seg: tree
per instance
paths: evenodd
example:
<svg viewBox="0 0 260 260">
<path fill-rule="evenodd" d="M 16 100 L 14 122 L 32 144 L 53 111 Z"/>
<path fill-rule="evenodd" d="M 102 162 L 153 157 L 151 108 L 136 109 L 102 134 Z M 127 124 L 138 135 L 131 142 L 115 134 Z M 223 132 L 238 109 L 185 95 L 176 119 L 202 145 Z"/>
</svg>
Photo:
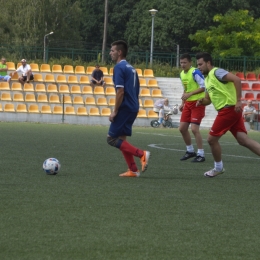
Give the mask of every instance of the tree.
<svg viewBox="0 0 260 260">
<path fill-rule="evenodd" d="M 209 30 L 199 30 L 194 35 L 190 35 L 190 39 L 196 42 L 197 47 L 193 47 L 193 50 L 200 50 L 207 51 L 213 54 L 219 55 L 223 57 L 232 56 L 260 56 L 260 19 L 255 19 L 249 15 L 249 10 L 242 10 L 238 11 L 230 11 L 223 15 L 214 15 L 213 21 L 219 24 L 217 27 L 210 27 Z"/>
</svg>

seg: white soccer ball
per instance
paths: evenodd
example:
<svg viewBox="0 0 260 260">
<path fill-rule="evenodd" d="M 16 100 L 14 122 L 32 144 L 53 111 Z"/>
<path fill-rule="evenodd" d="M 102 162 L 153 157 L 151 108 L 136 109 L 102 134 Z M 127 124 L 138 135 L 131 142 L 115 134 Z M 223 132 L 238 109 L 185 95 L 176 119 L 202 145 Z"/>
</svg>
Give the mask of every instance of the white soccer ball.
<svg viewBox="0 0 260 260">
<path fill-rule="evenodd" d="M 55 175 L 60 171 L 61 165 L 59 161 L 55 158 L 49 158 L 45 160 L 43 164 L 43 170 L 44 170 L 46 174 L 51 175 Z"/>
</svg>

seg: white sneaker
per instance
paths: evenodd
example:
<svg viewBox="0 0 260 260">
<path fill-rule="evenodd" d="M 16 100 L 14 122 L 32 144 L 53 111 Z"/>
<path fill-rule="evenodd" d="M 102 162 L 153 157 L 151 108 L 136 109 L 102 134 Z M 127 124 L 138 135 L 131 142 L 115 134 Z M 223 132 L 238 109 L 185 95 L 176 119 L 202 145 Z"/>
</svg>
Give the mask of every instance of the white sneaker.
<svg viewBox="0 0 260 260">
<path fill-rule="evenodd" d="M 205 178 L 206 177 L 210 177 L 211 178 L 216 176 L 220 174 L 223 174 L 225 171 L 224 167 L 220 172 L 218 172 L 214 169 L 212 169 L 209 171 L 204 173 Z"/>
</svg>

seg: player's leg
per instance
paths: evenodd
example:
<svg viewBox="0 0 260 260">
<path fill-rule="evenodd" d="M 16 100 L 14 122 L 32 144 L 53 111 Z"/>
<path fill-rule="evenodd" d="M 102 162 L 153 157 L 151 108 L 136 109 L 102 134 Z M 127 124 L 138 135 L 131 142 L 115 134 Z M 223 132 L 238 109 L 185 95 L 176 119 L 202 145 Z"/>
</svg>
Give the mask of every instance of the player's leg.
<svg viewBox="0 0 260 260">
<path fill-rule="evenodd" d="M 190 104 L 193 105 L 189 108 L 191 108 L 191 128 L 193 135 L 194 135 L 197 146 L 197 154 L 196 158 L 193 159 L 192 162 L 204 162 L 205 160 L 205 158 L 203 146 L 203 140 L 200 131 L 200 124 L 205 115 L 205 106 L 196 106 L 196 104 L 195 102 Z"/>
<path fill-rule="evenodd" d="M 191 119 L 191 111 L 190 111 L 188 102 L 186 102 L 183 109 L 180 120 L 180 123 L 179 130 L 181 134 L 186 145 L 186 152 L 182 158 L 179 160 L 182 160 L 183 161 L 193 157 L 196 157 L 196 153 L 194 152 L 194 148 L 192 144 L 191 138 L 188 128 L 189 130 L 189 127 Z"/>
<path fill-rule="evenodd" d="M 162 124 L 162 122 L 164 118 L 164 109 L 161 108 L 159 111 L 159 119 L 158 120 L 159 124 Z"/>
</svg>

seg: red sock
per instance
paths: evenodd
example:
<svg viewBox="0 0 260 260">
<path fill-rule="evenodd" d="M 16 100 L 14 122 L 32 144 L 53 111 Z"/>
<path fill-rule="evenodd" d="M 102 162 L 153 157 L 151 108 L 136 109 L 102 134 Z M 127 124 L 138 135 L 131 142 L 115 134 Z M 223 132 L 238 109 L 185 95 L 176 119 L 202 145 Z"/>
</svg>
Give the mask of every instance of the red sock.
<svg viewBox="0 0 260 260">
<path fill-rule="evenodd" d="M 130 153 L 122 151 L 122 153 L 124 157 L 129 169 L 134 172 L 137 172 L 138 170 L 135 162 L 134 159 L 133 155 L 130 154 Z"/>
<path fill-rule="evenodd" d="M 143 155 L 144 154 L 142 150 L 138 149 L 138 148 L 131 145 L 131 144 L 124 140 L 121 145 L 119 149 L 123 152 L 127 152 L 134 156 L 141 158 Z"/>
</svg>

